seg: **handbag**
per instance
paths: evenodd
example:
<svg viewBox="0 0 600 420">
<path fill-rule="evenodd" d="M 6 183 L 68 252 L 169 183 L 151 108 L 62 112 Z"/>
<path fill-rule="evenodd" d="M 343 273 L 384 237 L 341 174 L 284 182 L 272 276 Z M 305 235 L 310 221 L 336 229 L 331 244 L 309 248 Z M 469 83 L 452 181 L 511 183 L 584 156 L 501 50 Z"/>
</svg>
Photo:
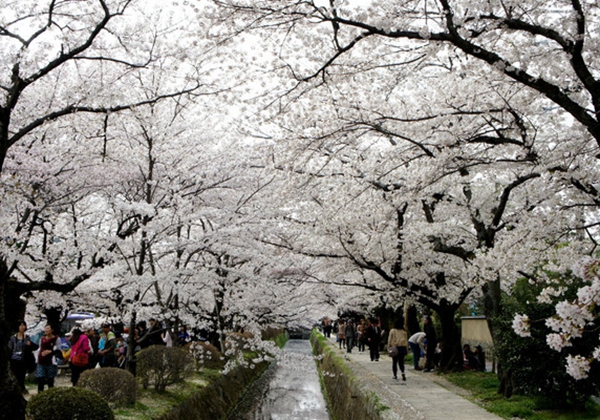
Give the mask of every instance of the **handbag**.
<svg viewBox="0 0 600 420">
<path fill-rule="evenodd" d="M 80 367 L 84 367 L 88 365 L 89 363 L 89 355 L 86 353 L 76 353 L 72 358 L 72 364 L 75 366 Z"/>
<path fill-rule="evenodd" d="M 396 357 L 398 354 L 399 353 L 398 348 L 397 346 L 389 346 L 387 349 L 388 355 L 391 357 Z"/>
</svg>

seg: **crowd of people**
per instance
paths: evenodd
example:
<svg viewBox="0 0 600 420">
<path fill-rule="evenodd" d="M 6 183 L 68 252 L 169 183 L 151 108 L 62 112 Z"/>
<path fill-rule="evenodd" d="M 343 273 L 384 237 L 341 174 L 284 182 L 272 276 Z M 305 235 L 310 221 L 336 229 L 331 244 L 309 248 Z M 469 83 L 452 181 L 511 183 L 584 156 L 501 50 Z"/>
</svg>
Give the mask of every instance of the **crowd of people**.
<svg viewBox="0 0 600 420">
<path fill-rule="evenodd" d="M 196 338 L 189 334 L 185 325 L 181 325 L 176 333 L 162 326 L 160 322 L 152 318 L 147 322 L 141 321 L 136 324 L 132 338 L 128 327 L 115 331 L 109 323 L 103 323 L 98 331 L 92 326 L 72 329 L 66 336 L 64 341 L 56 335 L 54 327 L 49 324 L 45 326 L 43 334 L 37 343 L 27 333 L 27 325 L 25 321 L 19 321 L 15 333 L 9 338 L 10 366 L 18 385 L 26 393 L 25 380 L 27 373 L 36 373 L 38 392 L 42 392 L 46 386 L 52 388 L 60 366 L 69 366 L 73 386 L 77 385 L 81 373 L 88 369 L 112 367 L 125 368 L 129 346 L 133 345 L 132 355 L 152 345 L 183 346 L 193 340 L 207 341 L 208 337 L 206 330 L 201 330 Z M 434 326 L 430 317 L 426 316 L 423 323 L 423 331 L 419 331 L 408 337 L 403 325 L 403 320 L 396 321 L 393 328 L 386 332 L 377 319 L 366 320 L 362 318 L 358 322 L 351 318 L 334 321 L 324 318 L 321 326 L 324 336 L 329 337 L 334 336 L 340 348 L 350 354 L 355 347 L 361 354 L 368 348 L 370 361 L 379 362 L 381 352 L 385 350 L 392 358 L 392 371 L 394 379 L 398 379 L 398 370 L 403 380 L 406 380 L 404 360 L 410 348 L 413 358 L 413 369 L 428 372 L 434 371 L 439 362 L 441 351 Z M 476 346 L 473 352 L 469 345 L 465 344 L 463 351 L 464 367 L 473 370 L 485 370 L 485 355 L 481 346 Z M 129 359 L 129 370 L 135 373 L 135 356 Z M 424 357 L 425 363 L 420 363 Z"/>
<path fill-rule="evenodd" d="M 53 325 L 47 324 L 42 335 L 37 342 L 27 333 L 27 323 L 22 320 L 18 321 L 15 335 L 11 335 L 8 344 L 11 370 L 19 387 L 26 393 L 25 380 L 27 373 L 35 373 L 39 393 L 46 387 L 52 388 L 61 366 L 70 368 L 72 386 L 77 385 L 81 373 L 88 369 L 112 367 L 125 368 L 129 345 L 133 345 L 132 355 L 152 345 L 163 345 L 168 347 L 185 345 L 193 339 L 184 324 L 180 326 L 177 333 L 163 326 L 155 319 L 151 319 L 147 322 L 143 321 L 137 322 L 132 338 L 128 327 L 117 331 L 108 323 L 102 323 L 100 328 L 77 326 L 64 336 L 64 340 L 57 335 Z M 205 330 L 201 330 L 195 340 L 206 341 L 208 335 Z M 135 373 L 134 356 L 127 368 Z"/>
<path fill-rule="evenodd" d="M 321 328 L 326 338 L 335 337 L 340 349 L 345 349 L 347 353 L 351 353 L 354 348 L 358 346 L 358 352 L 363 353 L 368 346 L 370 360 L 376 362 L 380 361 L 380 353 L 385 350 L 392 358 L 392 371 L 394 379 L 398 379 L 398 372 L 400 372 L 402 380 L 406 381 L 404 360 L 409 350 L 412 354 L 414 370 L 431 372 L 438 368 L 441 357 L 441 344 L 438 340 L 435 327 L 430 316 L 425 316 L 423 320 L 423 330 L 414 333 L 409 337 L 404 328 L 404 323 L 402 319 L 397 320 L 392 328 L 388 332 L 382 326 L 378 319 L 372 319 L 368 322 L 364 317 L 358 321 L 351 318 L 344 318 L 332 321 L 328 318 L 324 318 L 321 323 Z M 475 370 L 485 370 L 485 354 L 481 346 L 476 346 L 475 351 L 471 351 L 468 343 L 463 349 L 464 368 Z"/>
</svg>

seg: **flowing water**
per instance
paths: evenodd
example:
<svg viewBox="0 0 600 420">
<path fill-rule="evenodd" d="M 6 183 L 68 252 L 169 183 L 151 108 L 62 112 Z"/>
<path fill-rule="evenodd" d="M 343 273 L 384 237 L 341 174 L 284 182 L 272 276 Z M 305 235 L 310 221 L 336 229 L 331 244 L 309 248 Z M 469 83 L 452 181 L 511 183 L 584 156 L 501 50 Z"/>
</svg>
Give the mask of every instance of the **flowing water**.
<svg viewBox="0 0 600 420">
<path fill-rule="evenodd" d="M 254 389 L 239 407 L 236 413 L 229 417 L 230 420 L 329 420 L 326 403 L 322 393 L 317 370 L 313 357 L 310 342 L 306 340 L 289 340 L 283 350 L 283 355 L 271 367 L 255 385 Z"/>
</svg>

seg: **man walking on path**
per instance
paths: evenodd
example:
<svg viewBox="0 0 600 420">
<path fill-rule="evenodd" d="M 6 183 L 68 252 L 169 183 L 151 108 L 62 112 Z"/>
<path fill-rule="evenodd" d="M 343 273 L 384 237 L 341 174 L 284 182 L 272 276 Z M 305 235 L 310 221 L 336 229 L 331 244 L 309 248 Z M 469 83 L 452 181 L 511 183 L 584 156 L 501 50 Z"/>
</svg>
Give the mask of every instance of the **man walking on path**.
<svg viewBox="0 0 600 420">
<path fill-rule="evenodd" d="M 366 330 L 366 336 L 367 344 L 370 350 L 370 361 L 379 361 L 380 356 L 379 352 L 381 340 L 381 329 L 378 325 L 376 320 L 372 318 L 370 326 Z"/>
<path fill-rule="evenodd" d="M 347 353 L 351 353 L 352 349 L 354 345 L 354 340 L 355 334 L 356 334 L 354 321 L 352 319 L 348 319 L 346 323 L 345 329 L 346 345 Z"/>
</svg>

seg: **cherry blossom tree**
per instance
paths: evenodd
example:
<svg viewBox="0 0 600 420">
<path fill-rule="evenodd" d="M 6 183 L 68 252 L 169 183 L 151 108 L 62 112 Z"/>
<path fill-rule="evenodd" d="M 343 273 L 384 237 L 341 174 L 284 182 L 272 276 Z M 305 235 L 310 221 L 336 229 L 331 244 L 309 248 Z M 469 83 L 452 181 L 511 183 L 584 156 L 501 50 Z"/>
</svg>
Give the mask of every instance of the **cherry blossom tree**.
<svg viewBox="0 0 600 420">
<path fill-rule="evenodd" d="M 316 169 L 296 169 L 309 161 L 295 161 L 294 170 L 316 175 L 324 166 L 359 161 L 365 156 L 348 154 L 347 133 L 374 134 L 405 147 L 392 163 L 399 167 L 412 165 L 410 176 L 381 184 L 414 191 L 427 187 L 448 198 L 443 179 L 453 172 L 475 175 L 489 171 L 495 174 L 487 188 L 500 188 L 498 209 L 485 206 L 488 193 L 479 197 L 484 207 L 474 207 L 466 191 L 461 198 L 467 208 L 472 207 L 469 231 L 476 235 L 466 248 L 439 234 L 428 235 L 438 251 L 471 261 L 475 272 L 488 282 L 488 295 L 499 307 L 499 272 L 508 280 L 527 273 L 539 254 L 529 251 L 549 248 L 549 244 L 572 232 L 586 230 L 592 235 L 596 218 L 588 203 L 596 206 L 595 170 L 598 141 L 598 85 L 596 67 L 598 5 L 592 2 L 571 1 L 555 5 L 537 1 L 517 2 L 437 1 L 385 2 L 375 1 L 366 3 L 301 1 L 219 2 L 222 12 L 243 29 L 267 32 L 278 48 L 279 70 L 292 80 L 274 92 L 273 101 L 278 104 L 277 113 L 298 105 L 304 111 L 284 126 L 291 131 L 300 121 L 299 137 L 309 139 L 302 145 L 321 157 Z M 520 210 L 510 222 L 504 206 L 526 185 L 544 185 L 542 194 L 535 194 L 532 188 L 518 198 Z M 426 102 L 408 98 L 394 101 L 405 87 L 415 96 L 415 86 L 432 85 Z M 585 240 L 577 243 L 556 262 L 566 264 L 579 252 L 586 252 Z M 327 108 L 309 92 L 314 89 L 328 92 L 332 105 Z M 453 74 L 438 91 L 433 77 L 447 71 Z M 382 110 L 369 105 L 373 101 L 390 102 L 394 109 Z M 413 122 L 410 132 L 394 128 L 399 121 Z M 511 240 L 502 244 L 496 234 L 505 228 Z M 434 158 L 415 171 L 415 159 Z M 398 103 L 413 106 L 413 112 L 398 112 Z M 489 107 L 490 91 L 503 100 Z M 558 207 L 562 214 L 555 221 L 548 218 Z M 381 73 L 396 81 L 381 85 Z M 426 129 L 419 131 L 423 121 L 433 122 Z M 348 130 L 339 129 L 339 120 L 346 122 Z M 297 46 L 311 44 L 310 52 Z M 435 195 L 419 198 L 430 201 Z M 481 118 L 468 118 L 480 112 Z"/>
<path fill-rule="evenodd" d="M 3 213 L 11 216 L 12 225 L 3 224 L 3 240 L 0 255 L 0 341 L 6 341 L 10 328 L 6 320 L 5 303 L 35 290 L 52 290 L 63 293 L 74 288 L 108 262 L 115 243 L 103 237 L 93 245 L 86 243 L 88 233 L 79 222 L 95 219 L 99 225 L 103 219 L 96 211 L 91 194 L 99 185 L 98 179 L 81 183 L 81 160 L 62 159 L 61 152 L 69 155 L 68 151 L 81 143 L 102 139 L 112 116 L 118 112 L 198 92 L 200 85 L 202 54 L 193 60 L 181 61 L 191 51 L 191 38 L 183 36 L 190 27 L 179 27 L 159 18 L 161 9 L 156 4 L 129 0 L 91 0 L 87 1 L 10 2 L 2 6 L 0 33 L 2 45 L 0 123 L 0 174 L 3 183 L 2 200 Z M 2 414 L 15 419 L 23 416 L 21 396 L 9 397 L 6 352 L 0 354 L 0 379 L 3 402 L 14 404 L 14 408 L 3 408 Z M 170 81 L 151 94 L 143 87 L 144 77 L 170 76 Z M 47 159 L 36 149 L 49 142 L 55 147 Z M 196 51 L 207 46 L 196 37 Z M 69 235 L 64 235 L 69 226 L 74 227 Z M 206 84 L 204 93 L 213 89 Z M 84 162 L 83 168 L 95 165 Z M 174 41 L 176 31 L 181 37 Z"/>
</svg>

